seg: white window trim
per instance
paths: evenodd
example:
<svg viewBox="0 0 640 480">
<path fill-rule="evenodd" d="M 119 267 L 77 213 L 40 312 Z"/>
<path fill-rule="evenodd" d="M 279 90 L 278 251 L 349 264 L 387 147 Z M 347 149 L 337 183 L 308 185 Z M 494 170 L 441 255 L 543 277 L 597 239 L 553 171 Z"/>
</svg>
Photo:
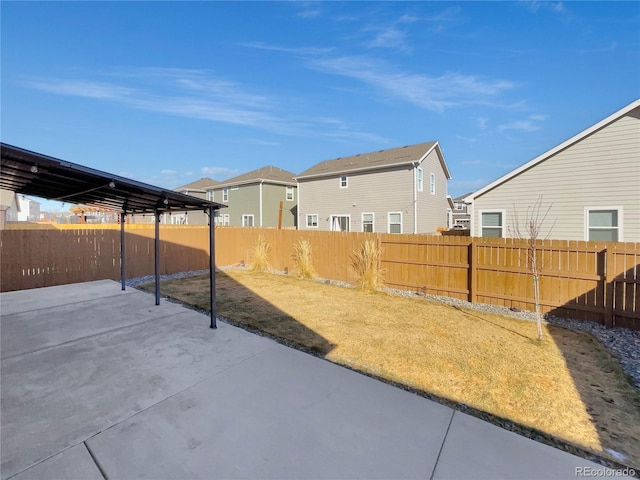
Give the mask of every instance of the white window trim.
<svg viewBox="0 0 640 480">
<path fill-rule="evenodd" d="M 207 200 L 210 201 L 214 201 L 215 197 L 215 191 L 213 190 L 207 190 Z"/>
<path fill-rule="evenodd" d="M 435 173 L 431 172 L 430 175 L 430 193 L 431 195 L 435 195 L 436 191 L 436 178 Z"/>
<path fill-rule="evenodd" d="M 478 210 L 478 221 L 479 225 L 478 232 L 478 236 L 482 237 L 483 226 L 482 223 L 482 217 L 483 213 L 501 213 L 502 215 L 501 235 L 500 238 L 505 238 L 506 230 L 506 209 L 484 209 L 482 210 Z M 496 228 L 498 227 L 492 226 L 486 228 Z"/>
<path fill-rule="evenodd" d="M 245 227 L 255 227 L 255 218 L 254 214 L 242 214 L 242 226 Z M 250 217 L 252 221 L 252 225 L 245 225 L 245 218 L 249 218 Z"/>
<path fill-rule="evenodd" d="M 372 217 L 372 223 L 371 221 L 372 227 L 372 232 L 375 232 L 375 216 L 374 212 L 362 212 L 361 215 L 361 231 L 364 232 L 364 216 L 367 215 L 371 215 Z"/>
<path fill-rule="evenodd" d="M 223 220 L 222 225 L 225 226 L 230 226 L 230 214 L 223 214 L 222 216 Z"/>
<path fill-rule="evenodd" d="M 400 230 L 399 234 L 403 234 L 403 216 L 402 212 L 396 211 L 392 211 L 387 213 L 387 233 L 391 233 L 390 231 L 391 223 L 390 219 L 392 214 L 399 214 L 400 216 Z"/>
<path fill-rule="evenodd" d="M 346 175 L 341 175 L 339 178 L 339 186 L 341 189 L 348 188 L 348 176 Z M 345 180 L 345 184 L 343 187 L 342 183 L 342 179 L 344 178 Z"/>
<path fill-rule="evenodd" d="M 416 181 L 417 187 L 417 191 L 419 192 L 423 192 L 424 188 L 423 189 L 424 183 L 424 172 L 422 168 L 423 167 L 418 167 L 417 170 Z"/>
<path fill-rule="evenodd" d="M 294 201 L 295 196 L 294 191 L 294 187 L 290 186 L 286 186 L 285 197 L 286 201 Z M 291 196 L 289 199 L 289 194 L 291 194 Z"/>
<path fill-rule="evenodd" d="M 225 187 L 225 188 L 222 189 L 222 202 L 228 203 L 229 195 L 229 189 Z"/>
<path fill-rule="evenodd" d="M 317 214 L 306 214 L 305 228 L 313 229 L 318 228 L 319 228 L 319 215 Z M 316 225 L 314 226 L 310 226 L 309 223 L 309 218 L 312 217 L 316 217 Z"/>
<path fill-rule="evenodd" d="M 624 242 L 623 229 L 623 206 L 590 206 L 584 208 L 584 237 L 585 241 L 589 241 L 589 212 L 593 210 L 616 210 L 618 213 L 618 226 L 616 227 L 618 230 L 618 242 Z"/>
<path fill-rule="evenodd" d="M 352 232 L 352 228 L 351 215 L 349 214 L 331 214 L 329 217 L 330 226 L 330 231 L 334 231 L 333 228 L 333 217 L 346 217 L 348 218 L 349 228 L 348 232 Z"/>
</svg>

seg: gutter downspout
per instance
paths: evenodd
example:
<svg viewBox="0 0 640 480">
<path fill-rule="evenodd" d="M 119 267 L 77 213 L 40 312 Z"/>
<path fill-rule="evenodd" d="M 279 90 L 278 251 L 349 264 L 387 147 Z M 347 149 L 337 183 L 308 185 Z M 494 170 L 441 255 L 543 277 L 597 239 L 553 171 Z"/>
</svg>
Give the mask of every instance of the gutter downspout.
<svg viewBox="0 0 640 480">
<path fill-rule="evenodd" d="M 263 180 L 261 180 L 259 186 L 259 226 L 262 227 L 263 225 Z"/>
<path fill-rule="evenodd" d="M 417 169 L 420 162 L 416 162 L 412 164 L 414 165 L 413 172 L 413 194 L 414 216 L 414 226 L 413 233 L 417 235 L 417 227 L 418 229 L 417 220 L 418 211 L 417 204 Z"/>
</svg>

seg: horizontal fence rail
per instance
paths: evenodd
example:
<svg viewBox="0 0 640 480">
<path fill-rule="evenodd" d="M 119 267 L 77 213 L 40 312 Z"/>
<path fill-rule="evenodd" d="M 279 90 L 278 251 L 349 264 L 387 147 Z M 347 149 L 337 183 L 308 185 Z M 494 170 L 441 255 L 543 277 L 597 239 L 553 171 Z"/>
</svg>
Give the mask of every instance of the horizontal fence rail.
<svg viewBox="0 0 640 480">
<path fill-rule="evenodd" d="M 526 242 L 513 239 L 473 238 L 467 236 L 407 235 L 220 227 L 216 231 L 216 266 L 250 264 L 253 251 L 260 237 L 270 245 L 269 260 L 273 270 L 291 271 L 295 268 L 294 245 L 301 239 L 306 239 L 313 249 L 313 266 L 318 277 L 351 283 L 355 281 L 352 264 L 355 253 L 366 240 L 375 241 L 381 252 L 380 260 L 385 286 L 420 293 L 447 296 L 476 303 L 486 303 L 524 310 L 534 310 L 532 275 L 529 268 Z M 537 242 L 538 267 L 541 271 L 540 291 L 542 311 L 553 315 L 597 322 L 603 325 L 640 329 L 640 243 L 594 242 L 548 240 Z M 49 225 L 19 229 L 14 225 L 0 233 L 0 292 L 95 280 L 120 278 L 120 225 Z M 162 225 L 160 229 L 161 274 L 207 269 L 209 254 L 208 226 Z M 129 224 L 125 228 L 126 276 L 130 278 L 154 274 L 154 226 Z"/>
</svg>

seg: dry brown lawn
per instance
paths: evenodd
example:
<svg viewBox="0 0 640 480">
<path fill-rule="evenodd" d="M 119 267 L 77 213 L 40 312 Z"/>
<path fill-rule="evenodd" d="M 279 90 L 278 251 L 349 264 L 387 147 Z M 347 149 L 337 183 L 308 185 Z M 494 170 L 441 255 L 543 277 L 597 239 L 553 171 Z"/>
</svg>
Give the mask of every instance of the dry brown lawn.
<svg viewBox="0 0 640 480">
<path fill-rule="evenodd" d="M 600 343 L 590 335 L 545 325 L 543 341 L 536 341 L 536 324 L 502 316 L 457 308 L 419 298 L 406 298 L 378 292 L 366 292 L 278 275 L 237 270 L 230 270 L 217 275 L 218 315 L 322 354 L 331 361 L 456 402 L 466 405 L 541 431 L 607 457 L 606 447 L 627 455 L 626 465 L 640 467 L 640 395 L 630 384 L 616 361 Z M 207 311 L 209 303 L 208 276 L 162 282 L 161 293 Z"/>
</svg>

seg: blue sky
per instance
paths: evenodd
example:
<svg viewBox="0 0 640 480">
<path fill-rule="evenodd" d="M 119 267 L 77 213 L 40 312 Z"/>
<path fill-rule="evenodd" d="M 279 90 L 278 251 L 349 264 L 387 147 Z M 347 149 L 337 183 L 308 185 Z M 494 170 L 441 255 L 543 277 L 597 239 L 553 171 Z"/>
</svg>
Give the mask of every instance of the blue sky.
<svg viewBox="0 0 640 480">
<path fill-rule="evenodd" d="M 298 173 L 323 160 L 438 139 L 452 175 L 448 193 L 455 197 L 479 188 L 611 114 L 640 97 L 640 2 L 258 2 L 1 2 L 1 141 L 155 185 L 173 188 L 205 176 L 221 180 L 270 164 Z"/>
</svg>

